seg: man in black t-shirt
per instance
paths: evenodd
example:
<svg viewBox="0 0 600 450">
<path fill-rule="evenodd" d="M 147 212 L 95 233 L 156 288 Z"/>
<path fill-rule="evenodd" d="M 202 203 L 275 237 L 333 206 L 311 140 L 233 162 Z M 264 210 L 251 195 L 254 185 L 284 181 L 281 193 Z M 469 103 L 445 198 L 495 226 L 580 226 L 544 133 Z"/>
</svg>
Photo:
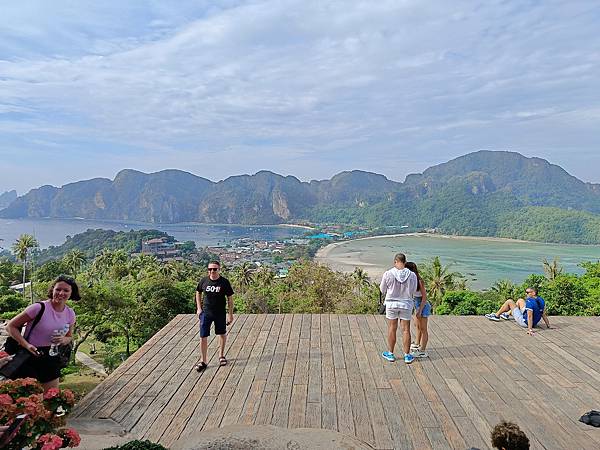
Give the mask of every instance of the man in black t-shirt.
<svg viewBox="0 0 600 450">
<path fill-rule="evenodd" d="M 208 276 L 203 278 L 199 283 L 196 290 L 196 297 L 197 313 L 199 318 L 202 360 L 195 367 L 198 372 L 204 370 L 207 366 L 208 337 L 210 334 L 211 325 L 214 321 L 215 327 L 215 334 L 219 336 L 220 342 L 220 348 L 219 365 L 224 367 L 227 363 L 224 353 L 226 341 L 226 326 L 233 322 L 233 290 L 229 281 L 225 278 L 220 276 L 220 263 L 216 261 L 212 261 L 208 263 Z M 227 304 L 228 314 L 226 314 L 226 302 Z"/>
</svg>

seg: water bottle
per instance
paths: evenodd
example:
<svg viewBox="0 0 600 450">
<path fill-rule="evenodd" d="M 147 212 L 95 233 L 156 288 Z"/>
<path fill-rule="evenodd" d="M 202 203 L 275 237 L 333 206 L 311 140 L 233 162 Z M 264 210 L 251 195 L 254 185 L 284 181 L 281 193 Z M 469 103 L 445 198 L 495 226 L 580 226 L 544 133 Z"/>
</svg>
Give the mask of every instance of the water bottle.
<svg viewBox="0 0 600 450">
<path fill-rule="evenodd" d="M 49 350 L 49 356 L 55 356 L 58 354 L 57 345 L 57 344 L 52 343 Z M 52 334 L 52 338 L 54 338 L 58 336 L 60 336 L 60 330 L 55 329 Z"/>
<path fill-rule="evenodd" d="M 65 335 L 66 335 L 69 330 L 69 326 L 67 323 L 63 328 L 62 330 L 54 330 L 52 336 L 55 337 L 59 336 L 61 337 Z M 59 344 L 56 344 L 52 343 L 49 350 L 49 356 L 54 356 L 58 355 L 58 348 Z"/>
</svg>

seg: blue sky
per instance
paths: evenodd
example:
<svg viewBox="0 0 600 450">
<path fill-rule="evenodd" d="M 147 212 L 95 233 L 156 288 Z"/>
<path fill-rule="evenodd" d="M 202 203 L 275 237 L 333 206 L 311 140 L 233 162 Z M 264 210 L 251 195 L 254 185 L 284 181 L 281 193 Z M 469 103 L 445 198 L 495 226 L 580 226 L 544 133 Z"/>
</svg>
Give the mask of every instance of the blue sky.
<svg viewBox="0 0 600 450">
<path fill-rule="evenodd" d="M 352 1 L 300 0 L 260 1 L 24 1 L 3 3 L 0 29 L 0 191 L 15 188 L 21 193 L 43 184 L 63 185 L 68 182 L 95 177 L 113 177 L 122 168 L 155 171 L 167 168 L 182 169 L 213 180 L 264 169 L 306 180 L 328 178 L 344 169 L 370 170 L 401 182 L 406 175 L 478 149 L 509 150 L 550 160 L 585 181 L 600 182 L 600 5 L 595 1 L 435 1 L 405 0 Z"/>
</svg>

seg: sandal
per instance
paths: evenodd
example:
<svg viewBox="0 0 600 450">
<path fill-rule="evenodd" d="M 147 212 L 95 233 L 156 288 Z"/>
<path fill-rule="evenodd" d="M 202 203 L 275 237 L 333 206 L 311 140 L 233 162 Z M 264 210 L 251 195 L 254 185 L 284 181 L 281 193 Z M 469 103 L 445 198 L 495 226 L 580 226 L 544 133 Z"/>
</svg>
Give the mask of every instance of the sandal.
<svg viewBox="0 0 600 450">
<path fill-rule="evenodd" d="M 223 356 L 221 357 L 219 357 L 219 366 L 223 366 L 227 365 L 227 359 Z"/>
<path fill-rule="evenodd" d="M 204 362 L 200 362 L 194 366 L 194 368 L 197 372 L 201 372 L 205 370 L 207 368 L 207 364 Z"/>
</svg>

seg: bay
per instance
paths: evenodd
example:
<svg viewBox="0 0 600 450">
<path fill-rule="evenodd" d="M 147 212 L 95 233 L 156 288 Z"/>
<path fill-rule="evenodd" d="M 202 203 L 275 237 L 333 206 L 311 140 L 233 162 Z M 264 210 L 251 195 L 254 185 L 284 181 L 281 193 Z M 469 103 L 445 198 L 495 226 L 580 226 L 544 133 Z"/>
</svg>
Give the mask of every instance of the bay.
<svg viewBox="0 0 600 450">
<path fill-rule="evenodd" d="M 195 242 L 197 246 L 212 246 L 225 244 L 235 239 L 242 238 L 271 241 L 286 239 L 303 236 L 307 230 L 303 228 L 290 226 L 276 226 L 262 225 L 258 226 L 238 225 L 221 225 L 192 223 L 160 224 L 120 221 L 98 221 L 82 219 L 0 219 L 0 248 L 10 249 L 11 246 L 20 235 L 24 233 L 33 234 L 39 242 L 41 248 L 60 245 L 65 242 L 67 235 L 72 236 L 90 229 L 107 229 L 117 231 L 124 231 L 146 229 L 154 229 L 166 232 L 180 241 L 190 240 Z"/>
<path fill-rule="evenodd" d="M 419 264 L 439 255 L 443 265 L 452 264 L 451 270 L 466 275 L 469 287 L 476 290 L 487 289 L 496 281 L 502 279 L 509 279 L 516 283 L 520 283 L 531 273 L 543 274 L 543 259 L 550 261 L 556 256 L 566 272 L 582 273 L 583 269 L 577 265 L 583 261 L 598 261 L 600 257 L 600 246 L 551 244 L 500 239 L 430 236 L 432 235 L 405 235 L 392 237 L 387 236 L 354 240 L 333 244 L 319 251 L 316 259 L 336 270 L 351 272 L 357 266 L 366 270 L 373 280 L 379 281 L 383 272 L 392 266 L 394 255 L 399 252 L 405 253 L 408 259 Z"/>
</svg>

